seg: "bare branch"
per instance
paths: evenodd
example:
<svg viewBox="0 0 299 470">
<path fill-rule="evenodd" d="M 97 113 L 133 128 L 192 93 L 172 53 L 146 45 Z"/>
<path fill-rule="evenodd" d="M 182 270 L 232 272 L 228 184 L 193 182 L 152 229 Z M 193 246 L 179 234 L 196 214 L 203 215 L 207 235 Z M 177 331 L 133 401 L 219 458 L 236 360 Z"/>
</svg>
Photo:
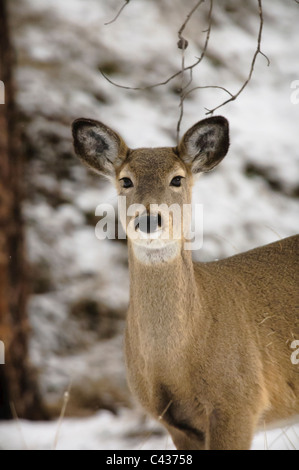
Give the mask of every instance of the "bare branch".
<svg viewBox="0 0 299 470">
<path fill-rule="evenodd" d="M 261 47 L 262 37 L 264 22 L 262 3 L 262 0 L 258 0 L 259 11 L 260 21 L 260 25 L 257 42 L 257 47 L 252 60 L 250 70 L 248 77 L 242 86 L 236 94 L 232 95 L 229 99 L 225 101 L 221 104 L 213 109 L 207 111 L 207 115 L 213 114 L 217 110 L 229 103 L 237 99 L 247 86 L 251 80 L 254 70 L 257 58 L 259 54 L 265 57 L 268 66 L 270 65 L 270 61 L 268 57 L 262 52 Z"/>
<path fill-rule="evenodd" d="M 185 61 L 185 49 L 184 47 L 182 54 L 182 83 L 180 93 L 180 102 L 179 106 L 180 110 L 179 118 L 177 124 L 177 144 L 179 144 L 180 136 L 180 128 L 184 113 L 184 89 L 185 89 L 184 85 L 184 81 Z M 193 81 L 192 80 L 192 68 L 190 72 L 191 77 L 189 82 Z"/>
<path fill-rule="evenodd" d="M 129 0 L 125 0 L 125 2 L 116 15 L 112 20 L 106 23 L 103 24 L 105 25 L 109 25 L 115 22 L 121 14 L 124 9 L 128 4 L 131 1 Z"/>
<path fill-rule="evenodd" d="M 174 79 L 180 76 L 183 72 L 184 71 L 180 70 L 176 72 L 172 75 L 163 81 L 156 83 L 152 85 L 148 85 L 135 87 L 122 85 L 115 82 L 110 78 L 100 69 L 100 72 L 105 79 L 111 84 L 119 88 L 125 89 L 133 91 L 143 91 L 148 90 L 162 86 L 167 84 Z M 184 72 L 185 72 L 194 68 L 198 63 L 198 61 L 192 65 L 185 67 Z"/>
<path fill-rule="evenodd" d="M 179 144 L 181 123 L 184 115 L 184 102 L 187 95 L 186 91 L 192 83 L 193 79 L 193 70 L 203 59 L 206 53 L 210 37 L 211 30 L 212 24 L 213 0 L 210 0 L 209 18 L 208 16 L 209 23 L 208 28 L 205 32 L 207 33 L 205 43 L 201 55 L 193 65 L 186 68 L 185 65 L 185 51 L 188 45 L 188 43 L 182 35 L 185 28 L 191 17 L 197 9 L 205 0 L 200 0 L 194 7 L 187 16 L 185 21 L 178 32 L 179 42 L 178 47 L 182 49 L 182 69 L 181 67 L 182 84 L 180 92 L 180 113 L 177 125 L 177 142 Z M 188 83 L 184 86 L 184 75 L 187 70 L 190 70 L 190 79 Z"/>
<path fill-rule="evenodd" d="M 115 82 L 111 79 L 100 69 L 100 72 L 105 79 L 111 84 L 119 88 L 125 89 L 133 91 L 143 91 L 148 90 L 168 84 L 171 81 L 176 78 L 180 76 L 183 72 L 182 70 L 180 70 L 169 77 L 163 81 L 156 83 L 152 85 L 148 85 L 135 87 L 122 85 Z M 197 61 L 196 63 L 192 65 L 185 68 L 184 72 L 190 70 L 195 67 L 198 63 Z"/>
<path fill-rule="evenodd" d="M 224 87 L 221 86 L 217 86 L 210 85 L 206 86 L 199 86 L 195 87 L 187 92 L 185 93 L 184 98 L 185 100 L 187 96 L 193 92 L 198 89 L 218 89 L 224 91 L 229 95 L 232 97 L 234 96 L 231 92 Z"/>
<path fill-rule="evenodd" d="M 180 129 L 184 113 L 184 101 L 187 95 L 186 91 L 193 81 L 193 69 L 199 65 L 205 56 L 208 46 L 211 32 L 212 22 L 213 0 L 210 0 L 210 6 L 208 18 L 208 29 L 204 31 L 206 35 L 205 43 L 201 54 L 194 63 L 189 66 L 185 67 L 185 52 L 188 46 L 188 41 L 183 37 L 183 33 L 192 16 L 195 12 L 205 0 L 199 0 L 187 15 L 185 20 L 178 32 L 178 46 L 182 51 L 182 65 L 180 70 L 169 77 L 165 80 L 152 85 L 149 85 L 141 87 L 135 87 L 118 84 L 110 79 L 101 69 L 100 72 L 105 79 L 111 84 L 119 88 L 134 91 L 144 91 L 168 84 L 169 82 L 178 77 L 181 76 L 180 101 L 179 105 L 180 113 L 177 125 L 177 141 L 179 142 Z M 187 84 L 184 84 L 185 73 L 190 70 L 190 78 Z M 117 16 L 113 21 L 115 21 L 126 5 L 125 3 Z"/>
<path fill-rule="evenodd" d="M 178 35 L 179 39 L 184 41 L 182 34 L 186 27 L 192 16 L 202 3 L 204 3 L 205 0 L 199 0 L 198 2 L 189 13 L 186 18 L 186 19 L 182 25 L 178 32 Z"/>
<path fill-rule="evenodd" d="M 166 85 L 176 78 L 181 76 L 180 99 L 179 107 L 180 113 L 177 125 L 177 139 L 179 142 L 179 137 L 181 124 L 184 114 L 184 101 L 191 93 L 198 89 L 205 89 L 212 88 L 225 91 L 230 97 L 214 109 L 206 109 L 207 115 L 211 115 L 217 110 L 229 103 L 236 100 L 248 85 L 252 78 L 258 56 L 261 55 L 267 60 L 268 67 L 270 64 L 270 59 L 261 51 L 262 36 L 264 24 L 264 18 L 263 13 L 262 0 L 257 0 L 259 9 L 260 25 L 257 40 L 257 47 L 252 59 L 249 73 L 247 78 L 237 93 L 233 94 L 225 88 L 220 86 L 198 86 L 188 90 L 193 80 L 193 71 L 202 61 L 206 54 L 210 38 L 212 25 L 213 0 L 210 0 L 210 6 L 208 20 L 209 21 L 208 28 L 204 31 L 206 35 L 205 43 L 201 54 L 194 63 L 188 66 L 185 65 L 185 52 L 188 46 L 188 41 L 183 37 L 183 33 L 192 16 L 199 7 L 206 0 L 199 0 L 187 15 L 185 20 L 178 32 L 179 41 L 178 46 L 182 51 L 181 69 L 166 79 L 155 84 L 135 87 L 122 85 L 115 82 L 110 78 L 101 70 L 100 71 L 103 77 L 111 84 L 116 87 L 133 91 L 143 91 Z M 125 0 L 125 3 L 120 10 L 117 15 L 109 24 L 116 20 L 130 0 Z M 185 73 L 190 71 L 190 78 L 185 85 Z M 299 4 L 299 0 L 294 1 Z"/>
<path fill-rule="evenodd" d="M 182 70 L 180 70 L 169 77 L 164 81 L 156 83 L 152 85 L 148 85 L 135 87 L 122 85 L 115 82 L 111 79 L 100 69 L 100 72 L 105 79 L 111 84 L 119 88 L 125 89 L 133 91 L 143 91 L 148 90 L 168 84 L 171 81 L 182 74 Z M 190 69 L 194 66 L 190 67 L 192 66 L 185 68 L 184 72 L 185 71 Z"/>
<path fill-rule="evenodd" d="M 203 31 L 207 33 L 206 40 L 201 54 L 194 63 L 189 66 L 185 67 L 183 70 L 181 69 L 166 79 L 160 82 L 151 85 L 139 86 L 134 87 L 122 85 L 115 82 L 110 78 L 101 70 L 99 71 L 105 79 L 111 84 L 119 88 L 134 91 L 143 91 L 148 90 L 162 86 L 167 84 L 187 71 L 194 69 L 203 59 L 206 53 L 210 37 L 211 30 L 212 20 L 213 0 L 210 0 L 209 23 L 208 29 Z"/>
</svg>

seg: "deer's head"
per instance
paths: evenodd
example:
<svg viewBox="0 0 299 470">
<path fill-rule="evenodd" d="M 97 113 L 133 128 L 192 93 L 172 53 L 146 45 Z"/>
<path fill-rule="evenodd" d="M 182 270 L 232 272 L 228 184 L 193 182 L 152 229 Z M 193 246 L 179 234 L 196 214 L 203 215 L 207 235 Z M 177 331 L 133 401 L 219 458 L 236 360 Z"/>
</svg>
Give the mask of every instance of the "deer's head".
<svg viewBox="0 0 299 470">
<path fill-rule="evenodd" d="M 196 124 L 186 133 L 177 147 L 161 148 L 149 148 L 129 149 L 121 137 L 115 132 L 100 122 L 89 119 L 78 119 L 73 124 L 73 132 L 75 152 L 82 161 L 97 172 L 113 181 L 120 196 L 126 196 L 128 210 L 126 220 L 122 221 L 133 247 L 135 254 L 141 261 L 148 262 L 166 261 L 178 255 L 181 251 L 186 228 L 182 215 L 184 205 L 190 205 L 194 175 L 212 170 L 225 156 L 229 147 L 229 133 L 227 120 L 222 117 L 211 117 Z M 180 208 L 180 218 L 174 217 L 174 208 Z M 174 218 L 179 226 L 179 230 L 175 227 Z"/>
</svg>

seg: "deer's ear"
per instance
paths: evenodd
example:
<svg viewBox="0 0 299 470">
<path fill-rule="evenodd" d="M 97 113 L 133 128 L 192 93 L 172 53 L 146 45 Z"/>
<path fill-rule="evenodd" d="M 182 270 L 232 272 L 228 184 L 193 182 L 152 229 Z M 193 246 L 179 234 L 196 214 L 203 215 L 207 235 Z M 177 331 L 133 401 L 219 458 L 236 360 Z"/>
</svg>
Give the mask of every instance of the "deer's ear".
<svg viewBox="0 0 299 470">
<path fill-rule="evenodd" d="M 115 170 L 122 162 L 126 157 L 128 149 L 124 142 L 118 134 L 103 124 L 94 120 L 81 118 L 74 121 L 72 126 L 75 154 L 87 165 L 99 173 L 109 178 L 113 178 L 115 174 Z"/>
<path fill-rule="evenodd" d="M 205 119 L 199 122 L 189 129 L 182 139 L 178 148 L 180 156 L 184 161 L 188 165 L 191 167 L 192 173 L 206 172 L 211 170 L 226 156 L 229 146 L 229 126 L 228 121 L 223 117 L 219 116 Z"/>
</svg>

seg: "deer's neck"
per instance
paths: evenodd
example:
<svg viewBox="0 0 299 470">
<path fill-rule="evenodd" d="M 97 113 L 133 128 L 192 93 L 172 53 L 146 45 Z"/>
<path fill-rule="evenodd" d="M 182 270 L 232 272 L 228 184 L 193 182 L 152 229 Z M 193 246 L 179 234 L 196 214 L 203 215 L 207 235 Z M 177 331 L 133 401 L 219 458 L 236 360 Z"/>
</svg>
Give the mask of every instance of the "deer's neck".
<svg viewBox="0 0 299 470">
<path fill-rule="evenodd" d="M 167 342 L 167 335 L 174 331 L 178 333 L 182 330 L 186 332 L 186 328 L 190 322 L 194 321 L 194 313 L 198 310 L 199 304 L 198 293 L 196 284 L 193 264 L 190 251 L 182 250 L 181 255 L 170 262 L 158 264 L 148 265 L 143 264 L 134 257 L 132 248 L 129 244 L 130 290 L 130 297 L 129 322 L 133 322 L 135 331 L 137 330 L 144 340 L 153 338 L 156 344 L 161 336 L 161 341 Z"/>
</svg>

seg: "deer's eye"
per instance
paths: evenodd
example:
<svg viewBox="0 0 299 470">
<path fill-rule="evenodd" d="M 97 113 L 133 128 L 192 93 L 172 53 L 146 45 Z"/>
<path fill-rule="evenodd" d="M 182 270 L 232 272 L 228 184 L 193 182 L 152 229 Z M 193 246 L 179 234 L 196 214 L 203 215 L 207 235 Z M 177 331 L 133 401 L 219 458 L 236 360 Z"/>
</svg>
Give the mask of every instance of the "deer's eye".
<svg viewBox="0 0 299 470">
<path fill-rule="evenodd" d="M 174 177 L 171 181 L 170 185 L 175 187 L 179 187 L 181 186 L 181 182 L 183 178 L 182 176 L 178 176 Z"/>
<path fill-rule="evenodd" d="M 125 177 L 120 180 L 122 183 L 123 188 L 127 189 L 132 187 L 134 186 L 132 180 L 129 178 Z"/>
</svg>

